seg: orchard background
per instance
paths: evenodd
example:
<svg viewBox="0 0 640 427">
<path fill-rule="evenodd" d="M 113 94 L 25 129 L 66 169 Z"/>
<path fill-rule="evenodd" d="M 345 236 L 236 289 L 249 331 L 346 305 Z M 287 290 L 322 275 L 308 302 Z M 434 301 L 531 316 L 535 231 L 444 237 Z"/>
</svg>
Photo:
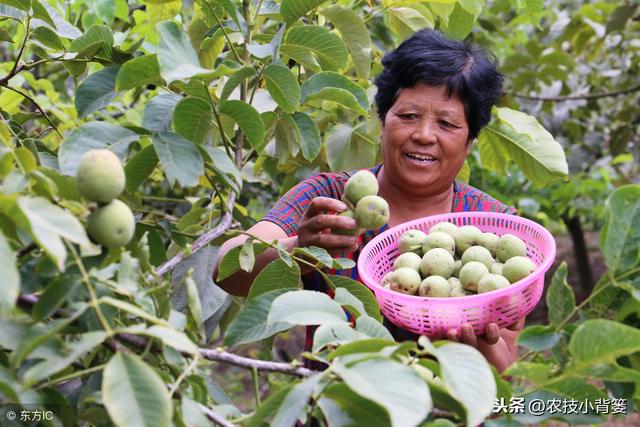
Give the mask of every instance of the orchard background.
<svg viewBox="0 0 640 427">
<path fill-rule="evenodd" d="M 0 400 L 3 408 L 49 408 L 64 425 L 293 425 L 296 420 L 330 426 L 476 425 L 490 416 L 496 398 L 552 399 L 586 401 L 626 399 L 629 414 L 640 404 L 640 148 L 638 132 L 640 125 L 640 5 L 638 1 L 524 0 L 337 1 L 309 0 L 0 0 Z M 370 167 L 379 157 L 379 125 L 371 103 L 382 54 L 422 27 L 434 27 L 459 40 L 468 37 L 496 54 L 506 77 L 505 93 L 490 125 L 481 133 L 460 178 L 518 208 L 521 215 L 542 223 L 562 242 L 558 266 L 549 272 L 545 297 L 519 338 L 523 356 L 502 377 L 471 347 L 444 341 L 394 342 L 384 327 L 373 296 L 363 285 L 344 278 L 328 277 L 337 298 L 300 290 L 300 270 L 295 261 L 314 259 L 316 268 L 351 265 L 316 248 L 284 252 L 258 276 L 247 299 L 232 298 L 215 286 L 212 269 L 219 244 L 257 221 L 281 193 L 315 172 Z M 79 196 L 73 179 L 80 156 L 92 148 L 109 148 L 126 164 L 126 193 L 121 197 L 136 213 L 136 238 L 125 248 L 107 251 L 91 243 L 85 232 L 86 218 L 95 206 Z M 609 417 L 593 408 L 586 413 L 502 414 L 485 422 L 490 426 L 540 423 L 552 418 L 568 423 L 601 424 Z M 327 371 L 313 372 L 299 366 L 299 329 L 307 324 L 320 325 L 309 357 L 329 362 Z M 252 268 L 255 253 L 274 244 L 252 241 L 226 256 L 219 274 Z M 355 327 L 345 321 L 344 310 L 356 315 Z"/>
</svg>

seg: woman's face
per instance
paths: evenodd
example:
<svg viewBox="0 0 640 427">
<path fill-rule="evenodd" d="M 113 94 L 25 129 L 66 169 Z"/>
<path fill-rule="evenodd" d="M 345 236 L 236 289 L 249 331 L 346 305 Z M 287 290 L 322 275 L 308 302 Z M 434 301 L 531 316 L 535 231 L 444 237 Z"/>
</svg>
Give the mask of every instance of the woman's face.
<svg viewBox="0 0 640 427">
<path fill-rule="evenodd" d="M 418 82 L 414 87 L 402 89 L 395 102 L 389 110 L 381 127 L 382 155 L 386 178 L 392 182 L 396 188 L 406 189 L 427 195 L 438 194 L 449 189 L 463 164 L 469 152 L 468 129 L 463 102 L 456 96 L 447 97 L 445 88 L 430 86 Z"/>
</svg>

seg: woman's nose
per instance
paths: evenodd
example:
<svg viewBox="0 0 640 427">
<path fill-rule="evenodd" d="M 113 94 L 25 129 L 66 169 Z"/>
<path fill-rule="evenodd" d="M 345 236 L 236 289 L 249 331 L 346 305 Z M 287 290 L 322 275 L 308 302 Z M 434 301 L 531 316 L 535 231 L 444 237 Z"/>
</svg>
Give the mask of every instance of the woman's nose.
<svg viewBox="0 0 640 427">
<path fill-rule="evenodd" d="M 435 124 L 429 120 L 422 120 L 417 124 L 412 137 L 415 142 L 425 144 L 431 144 L 437 142 L 437 136 L 435 130 Z"/>
</svg>

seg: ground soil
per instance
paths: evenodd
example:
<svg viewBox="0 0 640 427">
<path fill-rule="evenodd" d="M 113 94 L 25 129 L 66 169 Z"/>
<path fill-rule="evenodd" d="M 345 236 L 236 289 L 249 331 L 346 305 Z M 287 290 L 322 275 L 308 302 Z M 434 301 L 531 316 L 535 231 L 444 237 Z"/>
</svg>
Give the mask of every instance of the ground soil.
<svg viewBox="0 0 640 427">
<path fill-rule="evenodd" d="M 254 387 L 250 371 L 223 364 L 216 364 L 213 370 L 213 377 L 225 390 L 232 398 L 241 411 L 252 411 L 255 406 L 255 396 Z M 545 291 L 556 269 L 562 261 L 566 261 L 568 266 L 568 276 L 567 281 L 574 291 L 578 303 L 590 294 L 580 284 L 571 240 L 568 235 L 556 236 L 557 250 L 556 260 L 546 276 Z M 271 356 L 272 360 L 287 362 L 299 358 L 303 349 L 305 332 L 304 328 L 299 327 L 277 337 L 274 344 L 274 352 Z M 594 231 L 585 234 L 593 276 L 596 282 L 606 270 L 602 257 L 598 249 L 598 235 Z M 635 427 L 640 426 L 640 413 L 635 412 L 623 418 L 612 418 L 601 426 L 607 427 Z M 527 324 L 547 324 L 547 309 L 545 301 L 545 294 L 536 308 L 527 318 Z M 266 351 L 260 344 L 253 344 L 233 348 L 234 353 L 249 357 L 257 358 Z M 269 380 L 266 375 L 260 373 L 260 393 L 263 397 L 268 394 L 269 386 Z M 565 427 L 568 423 L 549 421 L 543 425 L 553 427 Z M 286 381 L 286 377 L 278 380 Z"/>
</svg>

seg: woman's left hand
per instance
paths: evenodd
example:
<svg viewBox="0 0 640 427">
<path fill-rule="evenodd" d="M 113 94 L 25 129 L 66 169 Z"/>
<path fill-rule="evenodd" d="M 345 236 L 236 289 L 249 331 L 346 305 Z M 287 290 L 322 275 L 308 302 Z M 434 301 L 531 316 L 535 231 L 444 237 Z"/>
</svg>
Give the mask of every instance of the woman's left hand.
<svg viewBox="0 0 640 427">
<path fill-rule="evenodd" d="M 501 373 L 516 360 L 518 356 L 518 350 L 515 341 L 520 330 L 524 327 L 525 321 L 524 318 L 501 330 L 496 323 L 489 323 L 485 329 L 485 334 L 478 336 L 475 333 L 471 324 L 467 323 L 462 325 L 460 333 L 455 329 L 452 329 L 447 332 L 447 337 L 450 341 L 459 342 L 475 347 L 484 355 L 488 362 L 495 366 Z"/>
</svg>

